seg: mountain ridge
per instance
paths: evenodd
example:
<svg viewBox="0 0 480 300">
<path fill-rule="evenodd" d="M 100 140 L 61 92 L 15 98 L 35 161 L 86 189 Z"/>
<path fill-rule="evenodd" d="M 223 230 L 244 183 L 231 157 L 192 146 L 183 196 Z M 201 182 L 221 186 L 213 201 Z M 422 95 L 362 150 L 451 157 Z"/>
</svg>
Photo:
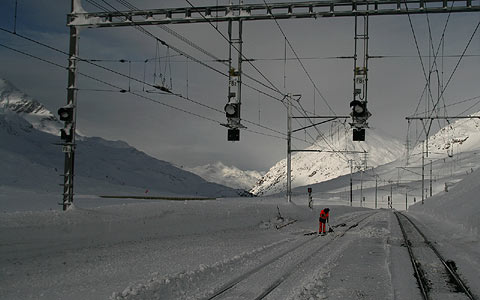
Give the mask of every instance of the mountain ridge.
<svg viewBox="0 0 480 300">
<path fill-rule="evenodd" d="M 208 181 L 215 182 L 233 188 L 239 188 L 248 190 L 252 188 L 257 181 L 261 178 L 263 174 L 257 171 L 248 171 L 241 170 L 234 166 L 227 166 L 221 162 L 217 161 L 217 162 L 210 164 L 202 165 L 204 166 L 188 167 L 184 168 L 184 169 L 196 174 L 201 177 Z"/>
<path fill-rule="evenodd" d="M 318 139 L 316 144 L 305 149 L 310 152 L 297 152 L 292 155 L 292 188 L 322 182 L 328 180 L 350 173 L 351 166 L 348 161 L 351 160 L 357 162 L 352 168 L 359 168 L 358 162 L 363 160 L 365 153 L 368 155 L 366 162 L 368 167 L 373 167 L 390 162 L 402 155 L 403 151 L 401 143 L 392 138 L 385 137 L 377 133 L 372 129 L 367 129 L 366 142 L 355 142 L 351 141 L 351 129 L 343 126 L 342 130 L 335 131 L 330 138 L 322 137 Z M 269 170 L 257 183 L 250 191 L 252 193 L 256 195 L 269 195 L 286 191 L 286 159 L 282 159 Z"/>
<path fill-rule="evenodd" d="M 163 195 L 199 196 L 214 197 L 238 196 L 246 193 L 242 190 L 236 190 L 219 184 L 208 182 L 193 173 L 180 169 L 168 162 L 151 157 L 122 141 L 110 141 L 97 137 L 80 136 L 77 140 L 76 155 L 75 193 L 80 194 L 157 193 Z M 50 191 L 57 189 L 60 195 L 62 189 L 57 187 L 61 181 L 60 173 L 63 169 L 63 155 L 59 145 L 60 141 L 58 130 L 63 126 L 54 115 L 39 102 L 17 89 L 6 80 L 0 80 L 0 137 L 4 142 L 0 147 L 2 158 L 0 165 L 5 172 L 0 176 L 3 183 L 12 187 L 29 190 Z"/>
</svg>

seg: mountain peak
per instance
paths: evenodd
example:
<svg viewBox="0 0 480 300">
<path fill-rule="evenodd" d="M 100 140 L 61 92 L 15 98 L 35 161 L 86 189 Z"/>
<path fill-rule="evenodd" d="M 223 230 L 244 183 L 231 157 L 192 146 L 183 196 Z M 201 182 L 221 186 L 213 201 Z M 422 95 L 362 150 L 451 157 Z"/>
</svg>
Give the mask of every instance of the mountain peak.
<svg viewBox="0 0 480 300">
<path fill-rule="evenodd" d="M 11 111 L 21 116 L 36 129 L 45 132 L 56 135 L 59 135 L 59 131 L 63 126 L 53 114 L 43 105 L 28 95 L 22 92 L 7 80 L 0 78 L 0 111 Z"/>
<path fill-rule="evenodd" d="M 261 172 L 255 171 L 244 171 L 234 166 L 227 166 L 218 160 L 216 163 L 190 168 L 185 169 L 199 176 L 208 181 L 218 183 L 232 188 L 243 189 L 250 189 L 262 176 Z"/>
<path fill-rule="evenodd" d="M 394 139 L 386 136 L 373 129 L 367 129 L 366 142 L 353 142 L 351 139 L 351 129 L 346 127 L 340 126 L 337 132 L 335 132 L 328 137 L 323 136 L 318 139 L 316 144 L 308 147 L 305 152 L 297 152 L 292 155 L 292 187 L 302 186 L 322 182 L 346 174 L 350 172 L 350 161 L 353 161 L 354 172 L 360 166 L 374 167 L 393 161 L 403 154 L 403 149 L 402 144 Z M 286 190 L 286 159 L 283 159 L 270 169 L 257 183 L 249 192 L 257 195 L 272 194 L 282 192 Z"/>
</svg>

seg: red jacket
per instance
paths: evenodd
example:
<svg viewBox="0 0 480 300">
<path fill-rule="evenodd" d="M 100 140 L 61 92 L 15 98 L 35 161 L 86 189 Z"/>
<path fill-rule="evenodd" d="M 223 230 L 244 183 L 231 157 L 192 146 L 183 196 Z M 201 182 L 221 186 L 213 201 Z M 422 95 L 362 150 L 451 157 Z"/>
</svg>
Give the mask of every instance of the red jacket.
<svg viewBox="0 0 480 300">
<path fill-rule="evenodd" d="M 320 216 L 319 221 L 323 223 L 328 222 L 329 220 L 329 212 L 325 212 L 325 210 L 323 210 L 320 212 Z"/>
</svg>

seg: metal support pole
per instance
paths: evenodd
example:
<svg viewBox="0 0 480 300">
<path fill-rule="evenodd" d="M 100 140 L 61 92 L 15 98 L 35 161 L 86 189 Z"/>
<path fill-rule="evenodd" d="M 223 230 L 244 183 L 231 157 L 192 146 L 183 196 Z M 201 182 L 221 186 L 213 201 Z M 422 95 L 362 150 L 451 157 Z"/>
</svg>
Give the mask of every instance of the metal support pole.
<svg viewBox="0 0 480 300">
<path fill-rule="evenodd" d="M 288 102 L 287 105 L 287 202 L 290 203 L 291 201 L 291 130 L 292 132 L 291 123 L 291 101 L 292 99 L 290 93 L 286 98 Z"/>
<path fill-rule="evenodd" d="M 238 79 L 237 83 L 238 87 L 237 94 L 237 103 L 241 104 L 241 100 L 242 92 L 241 94 L 242 88 L 241 90 L 242 84 L 242 57 L 243 55 L 242 50 L 243 42 L 242 38 L 243 30 L 243 23 L 240 19 L 238 26 L 239 26 L 238 47 L 239 52 L 238 55 Z"/>
<path fill-rule="evenodd" d="M 363 205 L 363 172 L 365 171 L 361 170 L 361 174 L 360 187 L 360 207 L 364 206 Z"/>
<path fill-rule="evenodd" d="M 406 187 L 405 189 L 405 211 L 409 210 L 408 209 L 408 191 Z"/>
<path fill-rule="evenodd" d="M 357 68 L 357 61 L 358 57 L 357 53 L 358 31 L 358 24 L 357 15 L 355 15 L 354 20 L 355 25 L 354 30 L 355 30 L 354 41 L 354 57 L 353 55 L 354 61 L 353 71 L 354 69 L 354 73 Z M 353 78 L 353 100 L 356 100 L 357 96 L 355 92 L 356 84 L 355 79 L 355 75 Z"/>
<path fill-rule="evenodd" d="M 379 177 L 375 176 L 375 209 L 377 209 L 377 203 L 378 187 L 378 178 Z"/>
<path fill-rule="evenodd" d="M 405 209 L 407 212 L 408 208 L 408 192 L 406 188 L 406 195 L 405 193 L 406 197 L 406 199 L 405 197 L 406 200 L 405 205 L 406 203 Z"/>
<path fill-rule="evenodd" d="M 232 38 L 232 22 L 231 19 L 228 23 L 228 37 L 229 41 L 228 62 L 228 82 L 229 80 L 228 89 L 228 99 L 230 103 L 230 99 L 232 96 L 231 90 L 232 88 L 232 75 L 233 75 L 231 71 L 232 69 L 232 47 L 233 43 Z"/>
<path fill-rule="evenodd" d="M 433 177 L 432 179 L 433 168 L 432 161 L 430 161 L 430 197 L 432 197 L 433 192 L 432 183 Z"/>
<path fill-rule="evenodd" d="M 393 183 L 394 182 L 390 181 L 390 208 L 393 208 Z"/>
<path fill-rule="evenodd" d="M 74 186 L 74 168 L 75 146 L 76 118 L 76 75 L 78 51 L 78 32 L 76 26 L 70 26 L 69 58 L 68 63 L 68 75 L 67 98 L 67 105 L 70 105 L 73 109 L 73 119 L 71 124 L 65 124 L 66 127 L 71 126 L 72 139 L 70 143 L 65 143 L 62 150 L 65 154 L 64 166 L 63 201 L 62 205 L 64 211 L 71 205 L 73 204 Z M 71 0 L 72 15 L 75 10 L 75 1 Z"/>
<path fill-rule="evenodd" d="M 16 29 L 17 19 L 17 15 L 18 1 L 15 1 L 14 19 L 14 22 L 13 33 L 16 34 Z"/>
<path fill-rule="evenodd" d="M 353 164 L 353 160 L 349 160 L 350 164 L 350 171 L 351 169 L 350 176 L 350 206 L 352 206 L 353 202 L 353 181 L 352 174 Z"/>
<path fill-rule="evenodd" d="M 425 151 L 425 141 L 423 141 L 422 144 L 422 177 L 421 181 L 422 189 L 422 205 L 424 204 L 425 194 L 424 196 L 425 191 L 424 186 L 424 169 Z"/>
<path fill-rule="evenodd" d="M 368 103 L 368 63 L 369 55 L 368 51 L 369 33 L 368 34 L 369 28 L 369 16 L 368 14 L 364 16 L 364 66 L 366 70 L 365 76 L 364 95 L 364 101 Z M 368 8 L 368 1 L 367 3 L 367 10 Z"/>
</svg>

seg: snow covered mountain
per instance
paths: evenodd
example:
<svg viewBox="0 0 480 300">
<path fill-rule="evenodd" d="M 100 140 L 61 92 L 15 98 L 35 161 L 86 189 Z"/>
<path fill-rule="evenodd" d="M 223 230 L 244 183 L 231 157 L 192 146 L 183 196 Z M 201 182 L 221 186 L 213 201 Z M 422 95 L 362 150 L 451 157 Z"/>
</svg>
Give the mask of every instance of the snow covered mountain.
<svg viewBox="0 0 480 300">
<path fill-rule="evenodd" d="M 215 163 L 191 168 L 185 168 L 186 170 L 198 175 L 208 181 L 217 183 L 233 188 L 244 189 L 248 190 L 252 188 L 258 180 L 262 177 L 262 173 L 255 171 L 245 171 L 241 170 L 234 166 L 227 166 L 220 162 Z"/>
<path fill-rule="evenodd" d="M 96 137 L 79 137 L 77 141 L 76 159 L 75 194 L 118 195 L 133 195 L 144 194 L 147 190 L 150 195 L 204 196 L 209 197 L 236 196 L 244 192 L 214 183 L 208 182 L 196 175 L 178 168 L 167 162 L 153 158 L 121 141 L 109 141 Z M 60 183 L 64 157 L 59 146 L 58 130 L 62 125 L 53 114 L 37 101 L 19 91 L 5 80 L 0 80 L 0 102 L 3 109 L 0 109 L 0 156 L 3 157 L 0 161 L 2 189 L 9 188 L 23 191 L 27 190 L 45 193 L 57 192 L 61 193 Z"/>
<path fill-rule="evenodd" d="M 444 127 L 428 139 L 428 151 L 431 156 L 435 157 L 449 155 L 447 156 L 452 156 L 456 153 L 476 150 L 480 150 L 480 118 L 467 118 L 465 119 L 460 119 Z M 411 156 L 421 154 L 422 148 L 422 143 L 419 143 L 411 152 Z M 478 117 L 480 116 L 480 112 L 471 115 Z M 427 147 L 425 147 L 425 151 L 427 151 Z"/>
<path fill-rule="evenodd" d="M 376 207 L 378 202 L 378 207 L 388 207 L 387 199 L 392 196 L 394 209 L 405 209 L 406 205 L 410 205 L 420 201 L 423 197 L 428 198 L 446 192 L 478 169 L 478 159 L 480 152 L 480 120 L 476 118 L 456 120 L 428 138 L 428 154 L 422 159 L 422 141 L 407 153 L 410 155 L 399 155 L 398 159 L 386 164 L 380 165 L 363 173 L 354 170 L 353 177 L 353 189 L 350 193 L 350 174 L 313 184 L 308 184 L 313 190 L 313 201 L 328 201 L 345 205 L 350 205 L 350 198 L 356 206 L 362 198 L 364 202 L 361 206 Z M 307 192 L 305 186 L 300 186 L 292 190 L 293 197 L 301 197 L 301 202 L 305 203 Z M 422 184 L 422 160 L 424 163 L 424 180 Z M 473 115 L 480 116 L 480 112 Z"/>
<path fill-rule="evenodd" d="M 317 145 L 308 147 L 306 150 L 325 150 L 325 152 L 298 152 L 292 155 L 292 188 L 321 182 L 332 179 L 350 172 L 351 167 L 349 161 L 353 159 L 355 163 L 361 162 L 366 158 L 366 164 L 369 168 L 388 163 L 398 158 L 404 152 L 401 143 L 389 137 L 385 137 L 379 134 L 373 128 L 366 131 L 366 142 L 353 142 L 351 136 L 351 132 L 347 127 L 341 132 L 339 131 L 331 137 L 327 139 L 321 138 L 317 140 Z M 286 190 L 286 159 L 283 159 L 271 168 L 256 184 L 250 191 L 252 193 L 256 195 L 267 195 L 282 192 Z M 338 153 L 327 152 L 332 150 L 343 151 L 343 153 Z M 362 153 L 349 153 L 345 151 L 354 151 Z M 353 165 L 354 171 L 359 165 Z"/>
<path fill-rule="evenodd" d="M 31 97 L 17 89 L 15 86 L 6 80 L 0 78 L 0 109 L 7 110 L 17 113 L 32 125 L 35 129 L 59 136 L 60 130 L 63 126 L 61 122 L 47 109 L 40 103 Z"/>
</svg>

